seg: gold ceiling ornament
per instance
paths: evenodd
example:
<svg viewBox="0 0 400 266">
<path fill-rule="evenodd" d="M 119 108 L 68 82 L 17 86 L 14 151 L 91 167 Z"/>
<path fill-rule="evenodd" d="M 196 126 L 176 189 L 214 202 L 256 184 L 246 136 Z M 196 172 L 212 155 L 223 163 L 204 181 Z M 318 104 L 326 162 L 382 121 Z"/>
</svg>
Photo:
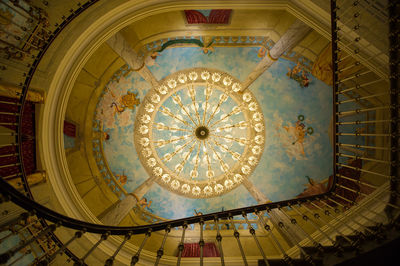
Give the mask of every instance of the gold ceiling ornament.
<svg viewBox="0 0 400 266">
<path fill-rule="evenodd" d="M 160 81 L 159 86 L 152 88 L 147 94 L 138 109 L 135 122 L 134 139 L 135 146 L 141 162 L 149 175 L 156 177 L 156 182 L 163 187 L 175 193 L 192 198 L 208 198 L 224 194 L 239 186 L 245 178 L 249 177 L 260 161 L 265 142 L 265 124 L 261 109 L 254 95 L 249 91 L 241 92 L 242 85 L 239 80 L 225 72 L 207 68 L 191 68 L 174 73 Z"/>
</svg>

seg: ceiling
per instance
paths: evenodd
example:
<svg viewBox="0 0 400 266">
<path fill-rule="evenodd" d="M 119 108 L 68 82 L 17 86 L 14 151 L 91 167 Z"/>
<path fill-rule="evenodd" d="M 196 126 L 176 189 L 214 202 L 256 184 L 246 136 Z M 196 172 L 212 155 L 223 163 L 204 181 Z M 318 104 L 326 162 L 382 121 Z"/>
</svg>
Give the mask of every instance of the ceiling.
<svg viewBox="0 0 400 266">
<path fill-rule="evenodd" d="M 332 95 L 329 76 L 321 70 L 329 64 L 325 50 L 330 42 L 314 31 L 310 31 L 292 50 L 286 53 L 247 88 L 261 115 L 263 141 L 260 154 L 251 169 L 251 173 L 245 176 L 246 183 L 237 182 L 231 177 L 233 184 L 230 189 L 222 181 L 223 191 L 216 194 L 215 182 L 207 177 L 208 166 L 215 170 L 215 176 L 225 174 L 218 166 L 223 160 L 233 169 L 237 162 L 231 158 L 232 152 L 244 153 L 254 147 L 254 143 L 242 146 L 222 138 L 230 135 L 250 139 L 256 136 L 248 130 L 236 128 L 232 131 L 222 130 L 220 143 L 228 146 L 225 150 L 214 144 L 216 152 L 209 146 L 208 151 L 214 155 L 208 158 L 203 149 L 193 148 L 180 175 L 181 181 L 178 189 L 174 189 L 172 184 L 173 178 L 167 182 L 149 170 L 147 157 L 141 155 L 146 146 L 141 145 L 137 132 L 144 119 L 142 113 L 146 106 L 151 100 L 148 95 L 158 90 L 119 58 L 119 68 L 114 66 L 106 84 L 96 89 L 100 91 L 92 96 L 96 106 L 94 113 L 88 113 L 86 117 L 93 117 L 87 127 L 102 141 L 101 150 L 95 150 L 97 166 L 102 170 L 106 164 L 110 173 L 126 193 L 132 193 L 152 175 L 156 180 L 142 196 L 152 203 L 145 210 L 166 219 L 172 219 L 190 216 L 197 212 L 206 213 L 258 204 L 263 200 L 279 201 L 295 197 L 314 184 L 321 183 L 325 184 L 332 172 L 332 147 L 330 139 L 330 125 L 332 114 Z M 296 18 L 282 10 L 233 10 L 227 24 L 204 24 L 194 25 L 188 24 L 183 11 L 179 10 L 145 18 L 123 29 L 121 33 L 137 54 L 144 58 L 145 65 L 158 81 L 167 83 L 176 71 L 188 74 L 187 69 L 202 68 L 212 73 L 220 73 L 240 82 L 248 76 L 265 56 L 265 52 L 275 44 Z M 153 154 L 163 167 L 163 173 L 168 169 L 173 172 L 177 162 L 188 155 L 184 152 L 169 162 L 162 163 L 161 158 L 185 143 L 183 139 L 154 149 Z M 182 179 L 191 182 L 205 182 L 209 184 L 214 193 L 196 195 L 183 193 Z M 160 106 L 156 107 L 150 123 L 162 123 L 167 126 L 184 129 L 185 125 L 170 115 L 162 115 Z M 161 105 L 190 123 L 189 117 L 168 93 Z M 240 105 L 242 100 L 235 100 L 242 92 L 231 96 L 225 103 L 220 105 L 217 116 L 229 113 L 234 105 Z M 153 130 L 152 140 L 170 140 L 181 131 Z M 204 112 L 205 92 L 206 84 L 195 87 L 200 112 Z M 190 110 L 190 99 L 187 95 L 187 86 L 182 87 L 176 93 L 191 113 L 195 115 L 195 109 Z M 248 118 L 247 110 L 229 118 L 225 125 L 232 125 Z M 223 92 L 215 86 L 209 102 L 215 109 Z M 189 172 L 194 169 L 197 150 L 200 158 L 197 177 L 193 181 Z M 73 139 L 64 138 L 66 151 L 75 147 Z M 164 49 L 162 45 L 172 40 L 179 40 Z M 92 61 L 98 63 L 102 60 L 100 52 Z M 289 75 L 294 68 L 300 72 Z M 117 192 L 117 197 L 123 197 L 123 193 Z M 199 41 L 183 42 L 184 39 Z M 195 186 L 191 183 L 190 192 Z M 254 196 L 261 193 L 262 198 Z M 207 15 L 211 12 L 202 10 Z M 204 49 L 208 44 L 210 49 Z M 130 98 L 130 104 L 125 103 Z"/>
</svg>

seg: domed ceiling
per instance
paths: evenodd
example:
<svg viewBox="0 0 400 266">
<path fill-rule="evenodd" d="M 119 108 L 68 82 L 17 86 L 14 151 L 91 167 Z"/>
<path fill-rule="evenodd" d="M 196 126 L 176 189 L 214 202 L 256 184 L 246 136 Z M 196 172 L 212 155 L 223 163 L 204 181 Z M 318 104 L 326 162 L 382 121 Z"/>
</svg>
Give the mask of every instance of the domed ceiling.
<svg viewBox="0 0 400 266">
<path fill-rule="evenodd" d="M 158 180 L 144 196 L 151 201 L 150 211 L 161 217 L 178 218 L 192 215 L 195 209 L 204 213 L 258 204 L 242 185 L 224 195 L 222 192 L 239 183 L 241 178 L 247 178 L 273 201 L 291 198 L 302 192 L 309 176 L 318 182 L 328 178 L 332 172 L 332 150 L 329 141 L 328 130 L 331 117 L 332 94 L 329 86 L 310 75 L 311 81 L 309 87 L 302 87 L 299 82 L 287 76 L 288 71 L 297 65 L 293 62 L 281 58 L 250 87 L 248 93 L 224 94 L 223 78 L 233 76 L 227 83 L 232 83 L 232 79 L 244 79 L 261 59 L 258 54 L 260 47 L 216 47 L 211 55 L 204 54 L 201 49 L 189 47 L 185 48 L 171 48 L 164 51 L 149 68 L 158 80 L 165 79 L 165 90 L 171 90 L 167 83 L 172 80 L 179 85 L 178 89 L 158 94 L 138 74 L 128 70 L 109 82 L 99 100 L 95 118 L 107 136 L 103 142 L 105 159 L 111 170 L 128 192 L 132 192 L 149 177 L 149 167 Z M 190 74 L 197 75 L 199 81 L 203 73 L 211 76 L 209 84 L 198 85 L 190 83 Z M 224 173 L 220 164 L 224 162 L 233 174 L 227 183 L 217 182 Z M 204 141 L 194 131 L 204 124 L 209 126 L 210 134 Z M 207 182 L 212 191 L 208 194 L 203 189 L 198 193 L 192 193 L 197 183 Z M 239 160 L 243 167 L 248 166 L 253 173 L 248 175 L 232 169 Z M 132 108 L 123 108 L 124 101 L 130 94 L 137 101 Z M 219 86 L 212 81 L 213 73 L 220 75 Z M 189 185 L 192 191 L 185 193 L 184 183 Z M 221 193 L 216 192 L 217 184 L 223 185 Z M 177 72 L 182 74 L 170 79 L 167 77 Z M 181 163 L 184 168 L 180 171 L 175 167 Z M 245 162 L 241 155 L 254 160 Z M 189 80 L 181 85 L 179 78 Z M 240 105 L 239 113 L 231 114 Z M 191 91 L 195 99 L 193 104 L 190 95 Z M 193 67 L 202 67 L 197 71 L 193 71 Z M 192 199 L 196 194 L 203 198 Z M 250 111 L 253 102 L 256 109 Z M 152 131 L 152 137 L 148 137 L 148 131 Z"/>
<path fill-rule="evenodd" d="M 117 70 L 102 91 L 93 116 L 93 135 L 97 138 L 93 143 L 93 149 L 102 178 L 108 183 L 114 183 L 115 193 L 121 199 L 128 193 L 136 194 L 137 190 L 141 189 L 138 199 L 145 211 L 167 219 L 183 218 L 199 212 L 208 213 L 296 197 L 311 187 L 320 187 L 312 193 L 326 192 L 328 180 L 332 173 L 332 146 L 331 139 L 332 91 L 328 79 L 314 69 L 318 56 L 305 56 L 301 52 L 287 51 L 247 87 L 243 87 L 243 82 L 268 54 L 275 43 L 270 37 L 245 35 L 239 36 L 188 36 L 153 40 L 140 47 L 138 54 L 144 62 L 139 68 L 128 64 Z M 142 68 L 147 68 L 158 83 L 155 87 L 139 73 Z M 206 24 L 213 12 L 199 11 L 205 18 Z M 186 12 L 187 22 L 196 21 L 192 13 Z M 234 16 L 235 12 L 225 12 L 225 16 Z M 230 22 L 223 16 L 224 23 Z"/>
</svg>

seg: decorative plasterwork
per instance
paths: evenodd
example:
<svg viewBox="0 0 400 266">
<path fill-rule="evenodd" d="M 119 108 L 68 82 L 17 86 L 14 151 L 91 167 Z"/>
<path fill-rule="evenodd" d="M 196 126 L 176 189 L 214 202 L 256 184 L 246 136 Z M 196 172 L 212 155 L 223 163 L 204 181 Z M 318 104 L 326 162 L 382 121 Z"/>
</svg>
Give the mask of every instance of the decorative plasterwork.
<svg viewBox="0 0 400 266">
<path fill-rule="evenodd" d="M 158 184 L 175 193 L 195 198 L 213 197 L 227 192 L 237 187 L 246 178 L 251 174 L 257 165 L 264 149 L 265 131 L 264 119 L 259 105 L 254 95 L 248 91 L 241 93 L 241 85 L 238 80 L 227 73 L 216 70 L 201 68 L 193 68 L 177 72 L 165 78 L 159 87 L 152 88 L 146 96 L 137 113 L 135 124 L 134 138 L 135 146 L 142 164 L 150 176 L 156 176 Z M 161 139 L 160 131 L 170 132 L 168 140 Z M 216 102 L 210 100 L 212 95 L 220 100 Z M 167 124 L 160 121 L 169 121 L 174 124 Z M 166 117 L 170 120 L 163 120 L 162 116 Z"/>
<path fill-rule="evenodd" d="M 146 43 L 139 49 L 142 56 L 147 56 L 147 63 L 153 61 L 149 58 L 159 56 L 162 50 L 180 47 L 199 47 L 200 42 L 208 51 L 208 52 L 217 47 L 259 47 L 259 57 L 263 58 L 276 43 L 269 37 L 263 36 L 248 36 L 244 35 L 238 36 L 215 36 L 189 36 L 177 37 L 163 38 L 150 42 Z M 314 63 L 314 58 L 309 58 L 300 53 L 292 50 L 292 51 L 284 53 L 281 57 L 293 61 L 298 62 L 300 61 L 305 68 L 310 72 Z M 315 57 L 318 55 L 309 48 L 298 45 L 298 47 L 311 54 Z M 183 43 L 178 40 L 194 40 L 199 41 L 191 43 L 186 41 Z M 175 42 L 165 47 L 164 46 L 169 42 Z"/>
<path fill-rule="evenodd" d="M 100 45 L 117 32 L 130 24 L 143 18 L 172 10 L 179 10 L 193 8 L 222 8 L 228 4 L 232 8 L 249 8 L 253 9 L 262 8 L 284 9 L 311 25 L 325 36 L 330 37 L 328 27 L 320 27 L 314 13 L 308 12 L 305 7 L 297 3 L 308 2 L 304 0 L 298 0 L 295 5 L 292 1 L 265 1 L 255 0 L 243 2 L 233 1 L 200 1 L 196 2 L 182 1 L 169 2 L 161 1 L 134 1 L 117 0 L 98 2 L 96 7 L 87 10 L 84 19 L 79 18 L 71 22 L 65 30 L 70 30 L 56 40 L 45 54 L 41 62 L 43 68 L 49 71 L 43 81 L 43 89 L 48 89 L 48 95 L 45 103 L 40 112 L 40 118 L 38 122 L 40 130 L 38 145 L 38 149 L 40 164 L 47 170 L 50 185 L 56 196 L 52 204 L 67 216 L 77 218 L 84 221 L 99 223 L 98 220 L 84 203 L 72 181 L 68 167 L 63 147 L 62 128 L 65 112 L 71 91 L 80 72 L 85 64 Z M 93 252 L 94 256 L 104 254 L 111 256 L 122 241 L 116 237 L 110 237 L 108 241 L 104 242 Z M 137 246 L 127 242 L 117 257 L 118 262 L 126 265 L 130 263 L 132 255 L 137 251 Z M 143 249 L 141 261 L 154 262 L 154 253 Z M 225 261 L 231 265 L 242 265 L 243 261 L 238 257 L 227 257 Z M 164 255 L 162 262 L 167 265 L 176 264 L 176 257 Z M 94 245 L 99 238 L 91 234 L 85 234 L 83 238 Z M 249 259 L 248 263 L 256 263 L 259 257 Z M 41 73 L 37 72 L 33 74 L 40 77 Z M 216 257 L 215 262 L 219 261 Z"/>
</svg>

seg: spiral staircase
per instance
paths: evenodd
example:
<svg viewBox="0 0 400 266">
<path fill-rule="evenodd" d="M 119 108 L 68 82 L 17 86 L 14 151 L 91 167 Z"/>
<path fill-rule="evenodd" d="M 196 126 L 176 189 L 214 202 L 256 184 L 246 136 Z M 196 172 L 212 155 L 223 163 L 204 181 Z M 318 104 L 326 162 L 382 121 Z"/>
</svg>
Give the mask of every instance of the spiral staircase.
<svg viewBox="0 0 400 266">
<path fill-rule="evenodd" d="M 2 56 L 0 63 L 0 78 L 10 95 L 0 97 L 1 150 L 1 208 L 0 227 L 2 231 L 0 244 L 21 233 L 26 237 L 14 246 L 7 248 L 0 256 L 0 264 L 17 265 L 28 255 L 37 250 L 32 265 L 100 265 L 198 265 L 331 265 L 372 261 L 376 253 L 387 247 L 395 247 L 399 236 L 399 133 L 399 19 L 400 1 L 389 1 L 385 9 L 371 12 L 374 1 L 321 1 L 321 7 L 330 12 L 330 37 L 332 41 L 333 102 L 334 180 L 331 190 L 322 194 L 169 221 L 133 226 L 111 226 L 93 223 L 72 205 L 83 205 L 62 189 L 68 181 L 51 167 L 45 167 L 41 162 L 48 162 L 47 166 L 62 164 L 56 151 L 62 122 L 57 113 L 65 113 L 65 106 L 45 105 L 35 117 L 28 116 L 40 101 L 55 102 L 59 98 L 69 94 L 59 90 L 79 74 L 69 69 L 77 69 L 99 45 L 132 20 L 170 8 L 181 10 L 190 7 L 221 7 L 225 4 L 240 7 L 240 3 L 229 1 L 223 4 L 210 1 L 113 1 L 94 0 L 83 3 L 76 1 L 13 1 L 1 0 L 2 4 L 20 12 L 34 26 L 21 29 L 20 36 L 13 32 L 12 37 L 19 42 L 1 40 Z M 40 146 L 33 168 L 46 170 L 52 189 L 50 196 L 54 208 L 45 207 L 40 195 L 28 181 L 27 176 L 32 173 L 32 158 L 29 151 Z M 199 258 L 183 258 L 184 241 L 188 235 L 199 242 L 200 254 Z M 211 258 L 202 256 L 205 240 L 213 237 L 220 257 Z M 45 99 L 33 100 L 38 95 L 33 88 L 39 85 L 48 89 Z M 366 16 L 374 13 L 382 25 L 369 26 Z M 353 144 L 352 138 L 367 137 L 368 145 Z M 354 125 L 368 125 L 368 132 L 351 131 Z M 266 3 L 262 1 L 249 1 L 245 4 L 255 8 Z M 244 217 L 241 227 L 235 226 L 235 217 Z M 350 109 L 348 103 L 359 103 L 363 108 Z M 278 254 L 270 255 L 268 245 L 273 245 Z M 357 120 L 357 114 L 366 114 L 366 120 Z M 316 1 L 300 1 L 305 7 Z M 286 9 L 294 8 L 286 0 Z M 309 19 L 315 27 L 324 27 Z M 70 28 L 80 28 L 71 35 Z M 234 249 L 235 257 L 227 249 Z M 28 126 L 33 118 L 33 129 Z"/>
</svg>

